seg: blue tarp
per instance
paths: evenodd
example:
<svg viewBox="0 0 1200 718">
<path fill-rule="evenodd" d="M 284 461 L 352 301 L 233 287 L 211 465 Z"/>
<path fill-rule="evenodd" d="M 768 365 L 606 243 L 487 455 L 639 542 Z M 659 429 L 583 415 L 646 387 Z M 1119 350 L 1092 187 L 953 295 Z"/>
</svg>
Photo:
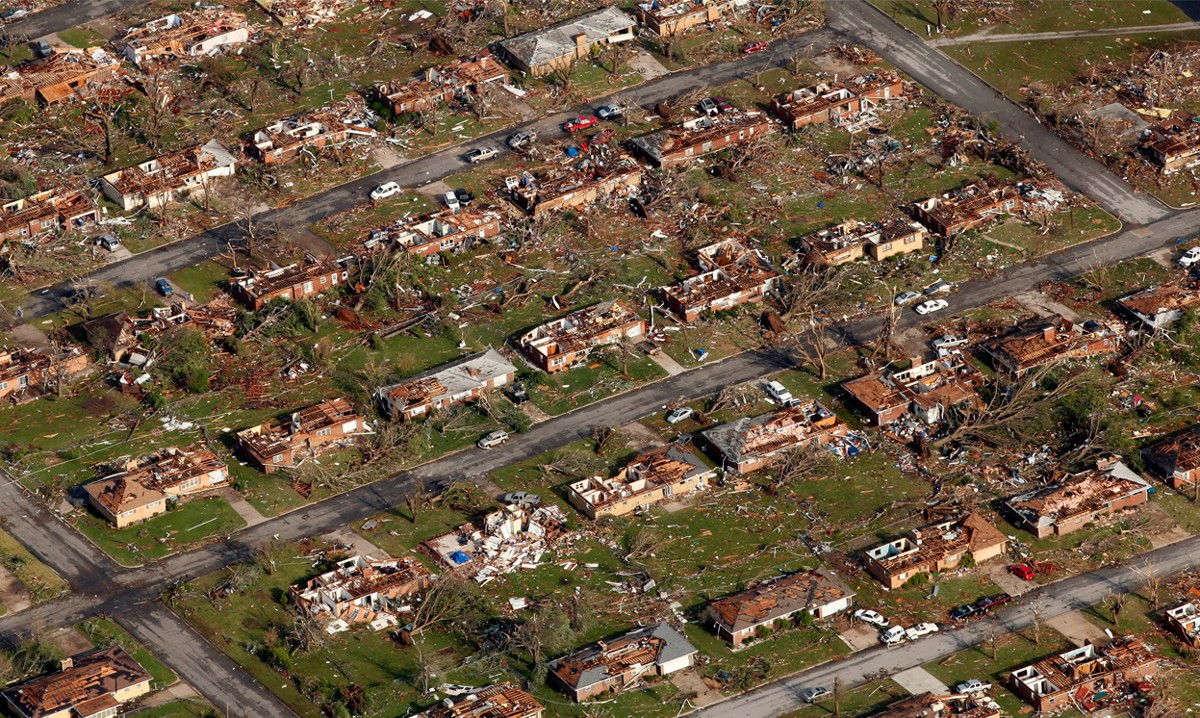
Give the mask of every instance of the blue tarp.
<svg viewBox="0 0 1200 718">
<path fill-rule="evenodd" d="M 461 565 L 470 561 L 471 557 L 463 552 L 459 551 L 456 551 L 450 554 L 450 559 L 457 565 Z"/>
</svg>

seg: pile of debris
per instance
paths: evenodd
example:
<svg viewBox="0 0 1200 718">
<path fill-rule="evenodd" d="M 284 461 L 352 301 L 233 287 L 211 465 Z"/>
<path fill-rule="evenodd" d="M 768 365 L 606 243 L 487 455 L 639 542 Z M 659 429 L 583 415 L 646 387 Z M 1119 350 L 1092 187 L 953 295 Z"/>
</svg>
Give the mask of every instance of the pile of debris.
<svg viewBox="0 0 1200 718">
<path fill-rule="evenodd" d="M 421 546 L 432 558 L 448 568 L 462 571 L 483 586 L 502 575 L 521 569 L 533 569 L 542 564 L 544 555 L 565 536 L 568 518 L 565 513 L 555 505 L 546 505 L 535 508 L 513 504 L 487 514 L 480 525 L 468 523 L 451 532 L 423 542 Z"/>
</svg>

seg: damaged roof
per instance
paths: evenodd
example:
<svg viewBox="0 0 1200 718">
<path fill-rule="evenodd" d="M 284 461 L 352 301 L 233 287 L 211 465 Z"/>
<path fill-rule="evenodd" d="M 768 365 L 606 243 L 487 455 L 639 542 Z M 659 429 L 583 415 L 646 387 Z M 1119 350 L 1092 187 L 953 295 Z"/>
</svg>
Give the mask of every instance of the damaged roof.
<svg viewBox="0 0 1200 718">
<path fill-rule="evenodd" d="M 1082 514 L 1088 514 L 1104 508 L 1113 502 L 1149 490 L 1150 484 L 1122 462 L 1116 462 L 1105 468 L 1095 468 L 1066 476 L 1042 488 L 1015 496 L 1006 502 L 1007 507 L 1030 523 L 1039 526 L 1050 526 Z"/>
<path fill-rule="evenodd" d="M 636 20 L 615 6 L 603 9 L 561 22 L 555 25 L 501 41 L 499 45 L 510 55 L 530 67 L 537 67 L 574 53 L 577 46 L 576 37 L 583 35 L 588 46 L 595 42 L 626 31 L 637 25 Z"/>
<path fill-rule="evenodd" d="M 804 610 L 814 613 L 821 607 L 854 597 L 854 593 L 844 582 L 823 567 L 815 570 L 806 570 L 780 578 L 764 582 L 745 591 L 715 600 L 710 605 L 710 610 L 723 627 L 734 633 Z"/>
<path fill-rule="evenodd" d="M 631 673 L 639 674 L 649 666 L 661 666 L 677 659 L 693 655 L 699 652 L 683 636 L 666 622 L 659 622 L 653 625 L 637 629 L 611 641 L 601 641 L 580 651 L 553 661 L 549 668 L 564 684 L 575 689 L 583 689 Z"/>
<path fill-rule="evenodd" d="M 532 718 L 541 714 L 544 708 L 533 696 L 512 683 L 503 683 L 476 690 L 467 695 L 454 698 L 448 698 L 421 714 L 416 718 Z"/>
<path fill-rule="evenodd" d="M 516 373 L 516 367 L 495 350 L 490 349 L 435 368 L 397 384 L 380 388 L 378 394 L 389 397 L 400 411 L 409 406 L 425 405 L 473 391 L 481 387 L 487 382 Z"/>
<path fill-rule="evenodd" d="M 846 425 L 840 418 L 817 400 L 809 400 L 800 404 L 752 418 L 744 418 L 703 431 L 703 436 L 729 460 L 736 463 L 748 457 L 765 455 L 784 448 L 803 446 L 826 437 L 845 436 L 848 432 Z"/>
<path fill-rule="evenodd" d="M 114 708 L 121 703 L 114 698 L 116 694 L 133 686 L 151 681 L 152 676 L 119 645 L 75 655 L 71 660 L 71 665 L 59 671 L 37 677 L 4 691 L 3 696 L 30 718 L 52 716 L 75 709 L 80 715 L 91 715 L 105 708 Z"/>
</svg>

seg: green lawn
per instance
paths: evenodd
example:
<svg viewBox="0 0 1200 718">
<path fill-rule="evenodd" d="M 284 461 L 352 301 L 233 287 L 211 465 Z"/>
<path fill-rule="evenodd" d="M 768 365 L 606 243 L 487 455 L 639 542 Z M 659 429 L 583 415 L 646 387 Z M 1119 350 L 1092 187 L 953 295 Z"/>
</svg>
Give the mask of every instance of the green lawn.
<svg viewBox="0 0 1200 718">
<path fill-rule="evenodd" d="M 960 4 L 954 18 L 945 18 L 945 36 L 967 35 L 986 29 L 995 34 L 1101 29 L 1168 24 L 1189 21 L 1187 14 L 1174 3 L 1167 0 L 1119 0 L 1081 4 L 1058 0 L 1047 0 L 1034 3 L 1013 3 L 1007 21 L 989 21 L 980 6 Z M 927 28 L 936 26 L 936 14 L 931 0 L 869 0 L 877 7 L 922 37 L 928 37 Z"/>
<path fill-rule="evenodd" d="M 108 42 L 103 35 L 85 26 L 81 26 L 61 31 L 57 33 L 57 37 L 64 42 L 75 47 L 80 48 L 99 47 L 104 45 Z"/>
<path fill-rule="evenodd" d="M 87 637 L 97 648 L 105 648 L 118 644 L 150 673 L 154 681 L 154 689 L 158 690 L 177 682 L 177 676 L 162 662 L 118 625 L 110 620 L 101 618 L 94 618 L 77 624 L 76 628 Z"/>
<path fill-rule="evenodd" d="M 996 659 L 992 657 L 991 645 L 986 643 L 954 654 L 943 660 L 925 665 L 925 669 L 948 686 L 953 686 L 968 679 L 977 678 L 991 683 L 995 686 L 1004 686 L 1003 676 L 1010 671 L 1071 648 L 1070 642 L 1063 636 L 1052 629 L 1043 627 L 1040 644 L 1036 644 L 1030 639 L 1014 634 L 1001 634 L 996 645 Z M 992 695 L 1010 716 L 1024 713 L 1024 703 L 1014 694 L 1004 688 L 993 690 Z"/>
<path fill-rule="evenodd" d="M 124 565 L 131 566 L 164 557 L 186 547 L 206 540 L 223 538 L 244 527 L 245 523 L 225 500 L 217 497 L 202 497 L 185 502 L 178 508 L 139 524 L 121 529 L 114 529 L 104 520 L 90 513 L 77 516 L 74 523 L 78 529 L 115 559 Z"/>
<path fill-rule="evenodd" d="M 139 710 L 134 714 L 139 718 L 212 718 L 220 714 L 211 705 L 199 699 L 178 700 L 159 706 Z"/>
<path fill-rule="evenodd" d="M 54 570 L 37 559 L 19 542 L 6 532 L 0 531 L 0 562 L 17 577 L 30 593 L 35 602 L 55 598 L 65 593 L 71 587 Z"/>
</svg>

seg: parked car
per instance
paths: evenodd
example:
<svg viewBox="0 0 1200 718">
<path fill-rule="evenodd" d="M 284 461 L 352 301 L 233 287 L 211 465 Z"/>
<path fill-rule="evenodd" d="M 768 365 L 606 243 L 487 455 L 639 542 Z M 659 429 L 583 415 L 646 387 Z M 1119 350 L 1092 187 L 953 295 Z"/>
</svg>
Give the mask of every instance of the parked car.
<svg viewBox="0 0 1200 718">
<path fill-rule="evenodd" d="M 974 605 L 967 604 L 954 607 L 949 614 L 951 620 L 958 621 L 964 620 L 975 614 L 976 612 Z"/>
<path fill-rule="evenodd" d="M 583 115 L 567 121 L 563 125 L 563 129 L 569 133 L 574 133 L 594 126 L 598 121 L 596 117 L 591 115 Z"/>
<path fill-rule="evenodd" d="M 447 208 L 453 211 L 457 211 L 460 207 L 460 204 L 456 194 L 454 191 L 446 191 L 441 197 L 442 202 L 446 205 Z"/>
<path fill-rule="evenodd" d="M 520 505 L 535 506 L 540 504 L 540 495 L 533 494 L 523 491 L 505 493 L 501 498 L 502 503 L 509 505 L 515 504 Z"/>
<path fill-rule="evenodd" d="M 454 190 L 454 193 L 461 207 L 466 207 L 472 202 L 474 198 L 473 194 L 464 188 Z"/>
<path fill-rule="evenodd" d="M 171 296 L 173 293 L 173 287 L 165 278 L 159 278 L 155 284 L 155 288 L 162 296 L 167 297 Z"/>
<path fill-rule="evenodd" d="M 906 629 L 905 635 L 908 640 L 913 641 L 924 636 L 935 633 L 939 630 L 937 624 L 926 622 L 917 624 Z"/>
<path fill-rule="evenodd" d="M 975 602 L 974 607 L 977 613 L 985 613 L 1012 600 L 1012 596 L 1006 593 L 983 597 Z"/>
<path fill-rule="evenodd" d="M 39 40 L 32 43 L 31 47 L 36 56 L 40 58 L 45 58 L 51 56 L 54 52 L 53 47 L 47 42 L 43 40 Z"/>
<path fill-rule="evenodd" d="M 474 687 L 461 684 L 446 684 L 437 689 L 442 693 L 448 696 L 457 696 L 466 695 L 479 690 L 478 687 Z"/>
<path fill-rule="evenodd" d="M 666 422 L 671 425 L 674 425 L 693 417 L 695 413 L 693 409 L 685 406 L 674 409 L 667 414 L 665 418 Z"/>
<path fill-rule="evenodd" d="M 28 11 L 22 8 L 14 8 L 0 12 L 0 21 L 7 22 L 16 21 L 29 15 Z"/>
<path fill-rule="evenodd" d="M 397 194 L 402 190 L 396 182 L 388 182 L 379 186 L 369 194 L 372 200 L 379 200 L 388 198 Z"/>
<path fill-rule="evenodd" d="M 1010 566 L 1010 572 L 1025 581 L 1030 581 L 1034 579 L 1035 575 L 1035 571 L 1032 566 L 1026 563 L 1020 563 Z"/>
<path fill-rule="evenodd" d="M 770 398 L 778 404 L 782 404 L 789 401 L 793 398 L 789 391 L 782 384 L 777 381 L 770 381 L 765 384 L 765 391 Z"/>
<path fill-rule="evenodd" d="M 749 54 L 764 51 L 768 49 L 768 44 L 764 41 L 751 41 L 742 45 L 741 52 L 745 54 Z"/>
<path fill-rule="evenodd" d="M 815 687 L 807 689 L 802 692 L 802 698 L 807 703 L 814 703 L 832 694 L 831 691 L 825 687 Z"/>
<path fill-rule="evenodd" d="M 881 614 L 876 611 L 868 609 L 857 609 L 852 615 L 856 619 L 881 628 L 885 628 L 889 625 L 889 621 Z"/>
<path fill-rule="evenodd" d="M 502 444 L 509 439 L 509 435 L 506 431 L 498 430 L 489 433 L 477 442 L 478 448 L 488 449 L 493 448 Z"/>
<path fill-rule="evenodd" d="M 903 642 L 906 638 L 906 631 L 903 626 L 897 625 L 880 632 L 879 640 L 886 645 L 893 645 Z"/>
<path fill-rule="evenodd" d="M 713 97 L 712 99 L 716 104 L 719 111 L 723 113 L 728 112 L 734 109 L 734 107 L 727 99 L 720 97 Z"/>
<path fill-rule="evenodd" d="M 896 296 L 895 303 L 898 306 L 903 306 L 923 296 L 919 292 L 913 291 L 906 291 Z"/>
<path fill-rule="evenodd" d="M 1178 263 L 1182 268 L 1188 268 L 1200 262 L 1200 247 L 1194 247 L 1189 249 L 1179 258 Z"/>
<path fill-rule="evenodd" d="M 498 155 L 498 150 L 490 147 L 481 147 L 469 151 L 463 158 L 471 164 L 482 162 L 493 158 Z"/>
<path fill-rule="evenodd" d="M 952 291 L 953 285 L 943 280 L 939 280 L 923 289 L 923 293 L 926 295 L 933 295 Z"/>
<path fill-rule="evenodd" d="M 513 384 L 507 394 L 510 400 L 515 404 L 522 404 L 529 401 L 529 397 L 525 388 L 520 384 Z"/>
<path fill-rule="evenodd" d="M 530 130 L 518 132 L 509 137 L 507 141 L 508 146 L 513 149 L 519 149 L 524 148 L 536 143 L 538 136 L 534 131 Z"/>
<path fill-rule="evenodd" d="M 704 115 L 713 116 L 719 112 L 716 102 L 711 98 L 704 98 L 699 103 L 699 109 Z"/>
<path fill-rule="evenodd" d="M 94 243 L 107 251 L 112 252 L 116 251 L 121 245 L 120 240 L 115 236 L 111 234 L 105 234 L 96 238 Z"/>
<path fill-rule="evenodd" d="M 966 337 L 961 337 L 954 335 L 944 335 L 934 339 L 931 344 L 934 349 L 948 349 L 962 346 L 968 343 Z"/>
<path fill-rule="evenodd" d="M 916 306 L 915 310 L 918 314 L 925 315 L 933 313 L 947 308 L 949 305 L 947 301 L 940 299 L 926 301 Z"/>
<path fill-rule="evenodd" d="M 615 119 L 621 117 L 623 114 L 623 109 L 619 104 L 613 103 L 598 107 L 595 114 L 601 119 L 606 120 Z"/>
<path fill-rule="evenodd" d="M 991 687 L 991 684 L 978 679 L 969 679 L 969 680 L 961 682 L 955 686 L 955 692 L 959 694 L 967 694 L 985 691 Z"/>
</svg>

